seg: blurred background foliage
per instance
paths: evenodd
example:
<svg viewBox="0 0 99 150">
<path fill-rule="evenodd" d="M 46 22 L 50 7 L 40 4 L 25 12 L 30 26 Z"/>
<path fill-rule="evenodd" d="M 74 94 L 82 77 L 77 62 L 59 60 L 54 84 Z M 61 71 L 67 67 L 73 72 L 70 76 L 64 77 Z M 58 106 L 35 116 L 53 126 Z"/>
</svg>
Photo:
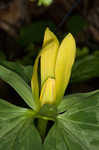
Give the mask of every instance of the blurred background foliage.
<svg viewBox="0 0 99 150">
<path fill-rule="evenodd" d="M 89 0 L 85 1 L 80 0 L 75 2 L 74 0 L 70 0 L 70 2 L 66 0 L 29 0 L 27 6 L 24 11 L 29 15 L 25 15 L 26 24 L 25 22 L 18 27 L 16 32 L 12 32 L 12 28 L 6 30 L 5 26 L 0 26 L 0 65 L 6 66 L 7 68 L 12 70 L 19 74 L 24 80 L 30 84 L 32 74 L 33 66 L 35 59 L 39 52 L 41 48 L 45 28 L 48 27 L 59 37 L 59 42 L 69 31 L 73 34 L 76 40 L 77 45 L 77 49 L 76 60 L 72 70 L 72 73 L 70 83 L 66 92 L 68 93 L 79 92 L 85 92 L 90 91 L 95 89 L 99 89 L 99 32 L 99 21 L 97 13 L 97 5 L 98 1 L 96 0 L 90 5 Z M 8 88 L 8 86 L 4 82 L 0 80 L 0 93 L 0 97 L 9 100 L 15 98 L 16 93 L 14 93 L 12 89 Z M 0 13 L 6 10 L 0 9 Z M 17 22 L 13 21 L 15 22 L 15 27 L 17 27 Z M 12 2 L 9 1 L 9 7 Z M 20 4 L 22 8 L 25 7 L 21 4 Z M 17 14 L 19 10 L 15 10 Z M 14 9 L 13 11 L 7 13 L 13 13 Z M 14 1 L 16 0 L 11 0 Z M 17 20 L 20 21 L 22 20 Z"/>
</svg>

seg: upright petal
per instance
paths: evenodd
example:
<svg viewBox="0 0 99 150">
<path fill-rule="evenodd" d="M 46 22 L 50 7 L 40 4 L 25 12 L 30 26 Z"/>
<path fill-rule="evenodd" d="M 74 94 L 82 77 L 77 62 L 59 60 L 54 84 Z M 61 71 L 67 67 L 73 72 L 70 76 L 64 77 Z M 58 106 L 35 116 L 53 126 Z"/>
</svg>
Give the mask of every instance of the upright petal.
<svg viewBox="0 0 99 150">
<path fill-rule="evenodd" d="M 48 78 L 47 82 L 46 80 L 42 88 L 40 98 L 41 105 L 48 104 L 53 104 L 55 102 L 56 98 L 56 94 L 55 83 L 55 79 L 49 78 Z"/>
<path fill-rule="evenodd" d="M 54 77 L 55 75 L 55 70 L 56 58 L 58 50 L 59 44 L 59 43 L 55 35 L 47 28 L 45 32 L 44 40 L 43 44 L 43 48 L 46 47 L 49 43 L 51 44 L 52 42 L 52 44 L 47 51 L 42 54 L 41 57 L 41 86 L 45 80 L 47 80 L 48 77 Z"/>
<path fill-rule="evenodd" d="M 74 62 L 75 58 L 76 50 L 76 46 L 75 41 L 72 35 L 70 34 L 68 34 L 64 39 L 61 44 L 58 52 L 56 63 L 55 73 L 56 85 L 56 94 L 57 104 L 59 103 L 61 99 L 64 94 L 66 88 L 68 84 L 70 78 L 72 66 Z"/>
<path fill-rule="evenodd" d="M 39 59 L 40 55 L 38 55 L 38 57 L 36 59 L 34 64 L 32 77 L 31 84 L 33 96 L 34 99 L 37 107 L 39 107 L 39 89 L 38 76 L 38 69 Z"/>
<path fill-rule="evenodd" d="M 56 43 L 59 44 L 58 40 L 56 36 L 53 32 L 51 32 L 49 28 L 46 28 L 44 36 L 43 45 L 43 47 L 47 45 L 45 44 L 47 44 L 51 41 L 55 40 Z"/>
<path fill-rule="evenodd" d="M 54 45 L 54 41 L 52 42 L 51 40 L 46 46 L 42 48 L 39 54 L 36 59 L 34 64 L 32 77 L 31 84 L 33 96 L 34 99 L 36 104 L 38 104 L 35 106 L 39 107 L 40 101 L 39 102 L 39 98 L 40 88 L 39 90 L 40 85 L 38 84 L 40 84 L 38 80 L 38 66 L 40 57 L 48 51 L 50 51 L 50 48 L 51 50 Z"/>
</svg>

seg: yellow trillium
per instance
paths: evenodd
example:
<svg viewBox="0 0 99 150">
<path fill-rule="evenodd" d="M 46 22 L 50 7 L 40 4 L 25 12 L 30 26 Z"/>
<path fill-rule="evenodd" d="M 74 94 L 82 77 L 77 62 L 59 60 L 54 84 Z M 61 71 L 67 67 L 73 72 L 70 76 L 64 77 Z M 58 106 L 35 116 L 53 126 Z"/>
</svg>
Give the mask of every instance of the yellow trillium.
<svg viewBox="0 0 99 150">
<path fill-rule="evenodd" d="M 31 83 L 32 88 L 33 96 L 37 105 L 49 104 L 53 104 L 58 105 L 64 94 L 66 88 L 68 84 L 70 77 L 73 63 L 74 63 L 76 51 L 76 46 L 75 41 L 73 37 L 70 33 L 65 37 L 61 43 L 60 45 L 58 41 L 58 40 L 54 34 L 47 28 L 45 32 L 43 44 L 42 49 L 37 58 L 36 59 L 33 70 L 33 73 Z M 40 80 L 39 82 L 38 75 L 38 64 L 40 64 Z M 40 81 L 40 86 L 39 84 Z"/>
</svg>

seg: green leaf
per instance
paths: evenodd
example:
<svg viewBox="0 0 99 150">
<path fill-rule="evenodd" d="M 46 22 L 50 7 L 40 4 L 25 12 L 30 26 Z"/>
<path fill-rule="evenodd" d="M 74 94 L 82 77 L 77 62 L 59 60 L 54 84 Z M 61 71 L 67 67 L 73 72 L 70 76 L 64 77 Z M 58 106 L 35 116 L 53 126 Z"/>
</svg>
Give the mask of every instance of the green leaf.
<svg viewBox="0 0 99 150">
<path fill-rule="evenodd" d="M 0 99 L 0 150 L 33 150 L 33 147 L 36 150 L 42 150 L 41 140 L 39 135 L 36 129 L 33 124 L 33 118 L 34 116 L 33 111 L 23 108 L 12 105 L 7 102 Z"/>
<path fill-rule="evenodd" d="M 23 66 L 24 72 L 27 77 L 28 82 L 30 82 L 32 78 L 33 68 L 33 66 L 31 65 L 26 65 L 28 66 Z"/>
<path fill-rule="evenodd" d="M 17 62 L 5 61 L 0 61 L 0 65 L 1 65 L 7 68 L 8 69 L 9 69 L 14 72 L 15 72 L 19 75 L 28 83 L 31 79 L 32 77 L 29 79 L 29 74 L 28 76 L 29 72 L 28 74 L 29 71 L 28 70 L 32 71 L 29 69 L 29 67 L 21 65 L 21 64 Z"/>
<path fill-rule="evenodd" d="M 51 129 L 45 140 L 44 146 L 46 150 L 89 150 L 99 150 L 99 90 L 97 91 L 96 91 L 84 94 L 75 94 L 65 97 L 61 104 L 59 106 L 58 110 L 60 113 L 57 117 L 57 119 L 54 125 Z"/>
<path fill-rule="evenodd" d="M 92 78 L 99 77 L 99 57 L 92 55 L 88 56 L 87 56 L 83 58 L 76 61 L 73 67 L 71 77 L 71 82 L 80 82 L 85 81 Z"/>
<path fill-rule="evenodd" d="M 18 74 L 14 72 L 9 69 L 8 69 L 5 67 L 1 65 L 0 66 L 0 78 L 6 82 L 14 88 L 17 92 L 24 100 L 32 109 L 36 109 L 35 106 L 34 99 L 33 101 L 32 91 L 30 87 L 28 85 Z M 24 74 L 23 75 L 24 77 Z"/>
<path fill-rule="evenodd" d="M 87 56 L 88 56 L 89 52 L 89 48 L 85 46 L 86 47 L 81 48 L 83 49 L 77 48 L 76 52 L 77 50 L 76 54 L 76 58 L 79 59 L 83 58 Z"/>
</svg>

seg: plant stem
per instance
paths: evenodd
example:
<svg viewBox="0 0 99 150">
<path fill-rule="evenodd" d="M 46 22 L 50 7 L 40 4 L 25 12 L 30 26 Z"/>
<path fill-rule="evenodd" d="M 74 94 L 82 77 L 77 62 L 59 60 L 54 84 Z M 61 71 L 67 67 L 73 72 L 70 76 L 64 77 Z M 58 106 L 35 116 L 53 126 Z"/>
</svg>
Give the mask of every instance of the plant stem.
<svg viewBox="0 0 99 150">
<path fill-rule="evenodd" d="M 38 119 L 38 129 L 43 140 L 44 140 L 46 132 L 48 120 L 40 119 Z"/>
</svg>

